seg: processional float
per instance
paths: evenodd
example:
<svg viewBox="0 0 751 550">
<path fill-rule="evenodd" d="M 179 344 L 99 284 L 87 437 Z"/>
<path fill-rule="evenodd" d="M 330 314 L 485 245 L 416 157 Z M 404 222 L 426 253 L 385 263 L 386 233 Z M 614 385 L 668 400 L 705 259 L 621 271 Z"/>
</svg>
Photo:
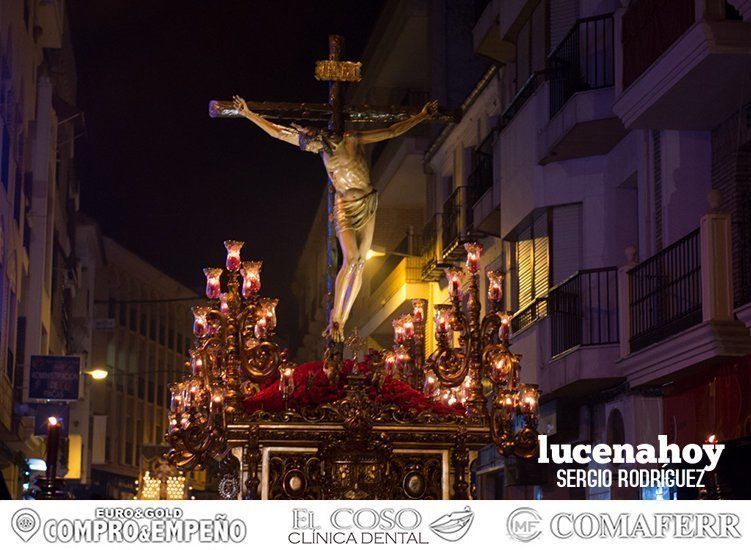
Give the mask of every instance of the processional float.
<svg viewBox="0 0 751 550">
<path fill-rule="evenodd" d="M 468 499 L 471 493 L 469 467 L 478 450 L 492 443 L 509 461 L 530 459 L 537 451 L 538 387 L 520 383 L 520 358 L 509 350 L 510 316 L 501 310 L 504 274 L 488 271 L 488 308 L 483 316 L 480 299 L 480 243 L 466 243 L 466 266 L 447 269 L 450 303 L 434 307 L 436 351 L 425 356 L 427 301 L 412 300 L 412 313 L 394 319 L 394 349 L 369 351 L 360 359 L 365 342 L 355 334 L 346 341 L 355 359 L 343 360 L 342 332 L 327 331 L 327 350 L 323 361 L 296 365 L 274 341 L 277 299 L 261 297 L 261 262 L 241 260 L 241 241 L 226 241 L 227 256 L 225 268 L 205 268 L 207 303 L 194 306 L 194 339 L 185 379 L 173 384 L 167 439 L 172 448 L 168 458 L 182 470 L 204 468 L 213 461 L 219 465 L 221 498 L 432 499 Z M 359 79 L 360 64 L 341 61 L 342 38 L 330 37 L 330 60 L 317 63 L 316 78 L 329 81 L 329 104 L 211 102 L 211 116 L 242 116 L 245 108 L 272 120 L 327 121 L 331 132 L 324 139 L 343 135 L 344 122 L 392 122 L 417 118 L 421 111 L 410 108 L 379 108 L 342 105 L 342 83 Z M 337 197 L 329 179 L 328 280 L 327 313 L 333 309 L 337 261 L 335 214 Z M 424 118 L 452 119 L 454 115 L 431 108 Z"/>
</svg>

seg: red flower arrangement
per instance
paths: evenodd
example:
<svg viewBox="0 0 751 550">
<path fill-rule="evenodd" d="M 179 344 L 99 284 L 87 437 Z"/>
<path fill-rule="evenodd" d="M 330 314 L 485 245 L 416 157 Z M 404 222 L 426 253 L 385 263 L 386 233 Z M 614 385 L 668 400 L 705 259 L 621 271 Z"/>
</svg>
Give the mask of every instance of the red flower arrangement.
<svg viewBox="0 0 751 550">
<path fill-rule="evenodd" d="M 345 393 L 344 387 L 346 376 L 352 373 L 354 362 L 346 359 L 342 366 L 342 374 L 332 384 L 323 369 L 323 362 L 319 361 L 301 364 L 295 369 L 294 376 L 295 388 L 289 400 L 289 406 L 293 409 L 302 407 L 319 405 L 332 402 L 343 397 Z M 464 414 L 464 407 L 458 403 L 451 406 L 431 400 L 402 381 L 386 376 L 379 388 L 373 381 L 368 389 L 369 397 L 376 402 L 398 405 L 401 409 L 418 413 L 428 410 L 437 414 Z M 275 412 L 284 410 L 285 406 L 277 379 L 273 379 L 256 394 L 244 400 L 246 411 L 250 413 L 259 410 Z M 358 363 L 358 372 L 367 375 L 372 371 L 367 361 Z"/>
</svg>

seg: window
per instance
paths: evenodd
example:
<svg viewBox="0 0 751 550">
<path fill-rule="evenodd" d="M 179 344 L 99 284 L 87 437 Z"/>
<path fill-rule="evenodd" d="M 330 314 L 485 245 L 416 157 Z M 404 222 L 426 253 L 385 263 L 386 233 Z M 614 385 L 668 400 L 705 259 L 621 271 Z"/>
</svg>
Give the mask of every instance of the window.
<svg viewBox="0 0 751 550">
<path fill-rule="evenodd" d="M 559 284 L 582 268 L 582 205 L 579 203 L 553 207 L 551 223 L 552 228 L 551 243 L 552 254 L 551 263 L 553 284 Z"/>
<path fill-rule="evenodd" d="M 514 257 L 517 269 L 516 296 L 519 311 L 524 309 L 537 299 L 546 295 L 549 287 L 548 217 L 547 212 L 543 212 L 528 223 L 518 233 Z"/>
</svg>

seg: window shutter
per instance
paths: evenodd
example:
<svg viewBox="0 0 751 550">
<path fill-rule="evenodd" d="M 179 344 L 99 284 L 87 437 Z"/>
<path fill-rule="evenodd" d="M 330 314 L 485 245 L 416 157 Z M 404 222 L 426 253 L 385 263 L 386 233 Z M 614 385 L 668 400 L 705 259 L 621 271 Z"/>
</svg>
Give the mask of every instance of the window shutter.
<svg viewBox="0 0 751 550">
<path fill-rule="evenodd" d="M 578 16 L 578 0 L 557 0 L 550 3 L 550 46 L 552 52 L 557 47 L 576 23 Z"/>
<path fill-rule="evenodd" d="M 516 259 L 518 278 L 518 308 L 522 309 L 528 305 L 534 299 L 533 286 L 533 280 L 534 250 L 530 226 L 520 232 L 519 239 L 516 244 Z"/>
<path fill-rule="evenodd" d="M 573 204 L 553 208 L 552 217 L 552 244 L 553 284 L 558 284 L 580 269 L 582 261 L 582 204 Z"/>
<path fill-rule="evenodd" d="M 534 298 L 546 296 L 549 288 L 549 268 L 548 231 L 548 217 L 546 213 L 539 216 L 534 220 L 533 229 L 534 255 Z"/>
</svg>

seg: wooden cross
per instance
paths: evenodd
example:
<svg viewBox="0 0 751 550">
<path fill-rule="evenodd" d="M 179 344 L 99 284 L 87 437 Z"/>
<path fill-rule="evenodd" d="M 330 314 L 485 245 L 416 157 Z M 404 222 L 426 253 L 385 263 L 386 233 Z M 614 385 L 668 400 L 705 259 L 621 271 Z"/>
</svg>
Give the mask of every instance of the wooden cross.
<svg viewBox="0 0 751 550">
<path fill-rule="evenodd" d="M 327 122 L 329 130 L 338 135 L 343 135 L 345 121 L 353 123 L 372 123 L 391 124 L 418 114 L 423 106 L 392 106 L 346 105 L 343 100 L 343 83 L 360 81 L 361 63 L 342 60 L 344 45 L 344 37 L 337 35 L 329 35 L 329 60 L 316 62 L 315 76 L 318 80 L 327 81 L 329 85 L 328 103 L 299 103 L 246 101 L 248 108 L 265 118 L 276 120 L 292 120 L 300 122 Z M 329 179 L 327 200 L 328 214 L 327 241 L 327 298 L 326 309 L 328 322 L 333 305 L 334 285 L 338 267 L 338 252 L 333 212 L 335 194 L 332 183 Z M 209 115 L 213 118 L 237 118 L 241 116 L 231 101 L 212 100 L 209 104 Z M 458 111 L 439 110 L 431 119 L 448 123 L 458 121 L 459 115 Z"/>
</svg>

